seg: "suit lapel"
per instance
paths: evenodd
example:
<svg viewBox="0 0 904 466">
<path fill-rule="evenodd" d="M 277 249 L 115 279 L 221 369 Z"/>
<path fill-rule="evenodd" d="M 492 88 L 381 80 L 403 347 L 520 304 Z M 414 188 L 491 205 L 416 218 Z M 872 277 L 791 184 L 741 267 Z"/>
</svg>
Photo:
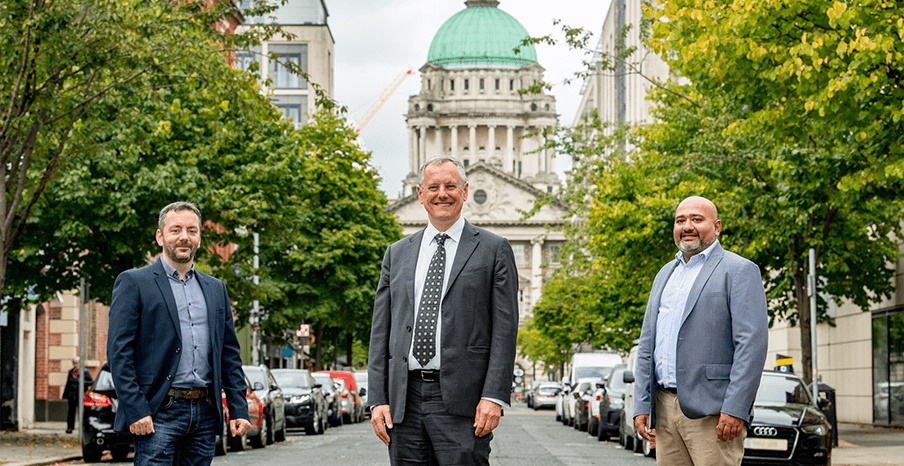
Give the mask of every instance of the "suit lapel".
<svg viewBox="0 0 904 466">
<path fill-rule="evenodd" d="M 153 266 L 153 272 L 155 276 L 155 281 L 160 291 L 167 308 L 170 316 L 179 336 L 181 342 L 181 327 L 178 314 L 178 311 L 170 283 L 163 266 L 161 262 L 164 259 L 160 258 Z"/>
<path fill-rule="evenodd" d="M 459 245 L 458 246 L 448 282 L 445 287 L 445 290 L 449 290 L 463 269 L 465 265 L 475 250 L 479 243 L 478 235 L 479 231 L 469 223 L 465 221 Z"/>
<path fill-rule="evenodd" d="M 682 317 L 681 324 L 683 325 L 700 296 L 705 285 L 724 256 L 724 249 L 718 243 L 711 252 L 711 256 L 707 258 L 689 293 L 684 312 Z"/>
<path fill-rule="evenodd" d="M 411 315 L 413 316 L 417 305 L 414 301 L 414 288 L 417 260 L 421 243 L 424 233 L 423 229 L 409 237 L 409 245 L 403 251 L 399 270 L 407 271 L 403 276 L 404 281 L 403 286 L 405 290 L 410 309 L 412 310 Z"/>
</svg>

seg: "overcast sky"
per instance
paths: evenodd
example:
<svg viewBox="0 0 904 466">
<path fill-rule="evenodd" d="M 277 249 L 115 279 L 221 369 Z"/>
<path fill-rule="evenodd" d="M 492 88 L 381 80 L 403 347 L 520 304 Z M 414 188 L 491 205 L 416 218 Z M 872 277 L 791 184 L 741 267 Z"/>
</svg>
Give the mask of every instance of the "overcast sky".
<svg viewBox="0 0 904 466">
<path fill-rule="evenodd" d="M 371 105 L 398 75 L 409 69 L 414 71 L 394 93 L 361 133 L 364 146 L 373 153 L 373 162 L 382 176 L 381 188 L 392 199 L 398 197 L 402 187 L 402 180 L 408 171 L 408 136 L 404 115 L 407 110 L 408 97 L 419 92 L 420 82 L 419 69 L 425 64 L 430 44 L 435 34 L 445 21 L 465 7 L 464 0 L 326 0 L 329 15 L 328 22 L 335 41 L 335 97 L 339 104 L 346 106 L 352 119 L 360 119 Z M 551 34 L 561 39 L 560 26 L 553 25 L 553 20 L 559 19 L 569 26 L 586 28 L 594 33 L 594 47 L 609 6 L 609 0 L 501 0 L 498 7 L 517 19 L 533 37 Z M 582 54 L 568 50 L 566 45 L 537 46 L 538 61 L 546 69 L 545 79 L 556 84 L 552 92 L 556 98 L 560 123 L 570 125 L 580 102 L 581 81 L 577 80 L 568 85 L 561 83 L 581 69 Z M 556 162 L 560 176 L 570 165 L 570 161 L 561 156 Z"/>
</svg>

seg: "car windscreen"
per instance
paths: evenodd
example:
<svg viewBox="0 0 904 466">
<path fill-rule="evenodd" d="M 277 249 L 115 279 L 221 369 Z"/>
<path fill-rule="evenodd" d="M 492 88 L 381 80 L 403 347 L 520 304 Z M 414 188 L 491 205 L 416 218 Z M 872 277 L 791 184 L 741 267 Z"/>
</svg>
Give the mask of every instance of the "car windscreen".
<svg viewBox="0 0 904 466">
<path fill-rule="evenodd" d="M 614 369 L 611 375 L 607 382 L 607 386 L 612 390 L 621 392 L 625 390 L 625 383 L 623 378 L 624 368 Z"/>
<path fill-rule="evenodd" d="M 611 367 L 594 367 L 585 366 L 581 367 L 576 367 L 574 371 L 575 375 L 575 380 L 583 378 L 598 378 L 602 379 L 607 372 L 611 370 Z"/>
<path fill-rule="evenodd" d="M 105 369 L 100 371 L 94 381 L 93 388 L 94 391 L 114 391 L 114 386 L 112 376 L 110 371 Z"/>
<path fill-rule="evenodd" d="M 287 372 L 277 371 L 273 371 L 272 373 L 279 386 L 285 388 L 311 388 L 310 378 L 306 372 L 299 372 L 291 371 Z"/>
<path fill-rule="evenodd" d="M 810 404 L 811 400 L 810 395 L 805 385 L 798 378 L 789 376 L 770 376 L 764 375 L 761 379 L 760 387 L 757 392 L 755 403 L 760 404 L 782 404 L 787 403 Z"/>
<path fill-rule="evenodd" d="M 558 387 L 554 386 L 542 386 L 538 388 L 537 392 L 541 394 L 550 395 L 557 395 L 562 390 Z"/>
<path fill-rule="evenodd" d="M 250 369 L 245 368 L 245 373 L 248 378 L 252 383 L 252 385 L 256 383 L 260 383 L 263 387 L 267 387 L 268 385 L 264 374 L 262 370 L 252 368 Z"/>
</svg>

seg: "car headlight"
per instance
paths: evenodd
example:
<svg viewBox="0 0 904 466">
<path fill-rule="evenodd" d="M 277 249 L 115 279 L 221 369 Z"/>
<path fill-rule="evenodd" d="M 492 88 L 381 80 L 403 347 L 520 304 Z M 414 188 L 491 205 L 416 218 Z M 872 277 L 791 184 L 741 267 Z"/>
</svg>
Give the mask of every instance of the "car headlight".
<svg viewBox="0 0 904 466">
<path fill-rule="evenodd" d="M 311 395 L 300 395 L 298 396 L 294 396 L 291 398 L 291 402 L 294 403 L 303 403 L 307 402 L 311 399 Z"/>
<path fill-rule="evenodd" d="M 818 424 L 811 424 L 809 425 L 805 425 L 801 426 L 801 430 L 806 433 L 811 434 L 822 436 L 827 435 L 828 431 L 824 425 Z"/>
</svg>

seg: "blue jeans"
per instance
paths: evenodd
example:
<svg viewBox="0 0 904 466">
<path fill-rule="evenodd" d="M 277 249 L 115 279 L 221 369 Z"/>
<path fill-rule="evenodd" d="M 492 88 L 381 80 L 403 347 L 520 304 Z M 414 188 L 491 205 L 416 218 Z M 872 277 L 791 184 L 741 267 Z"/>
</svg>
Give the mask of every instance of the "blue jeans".
<svg viewBox="0 0 904 466">
<path fill-rule="evenodd" d="M 160 409 L 152 416 L 155 432 L 149 435 L 133 436 L 134 444 L 134 465 L 156 465 L 209 466 L 214 458 L 217 420 L 216 408 L 206 399 L 175 399 L 167 397 Z"/>
</svg>

